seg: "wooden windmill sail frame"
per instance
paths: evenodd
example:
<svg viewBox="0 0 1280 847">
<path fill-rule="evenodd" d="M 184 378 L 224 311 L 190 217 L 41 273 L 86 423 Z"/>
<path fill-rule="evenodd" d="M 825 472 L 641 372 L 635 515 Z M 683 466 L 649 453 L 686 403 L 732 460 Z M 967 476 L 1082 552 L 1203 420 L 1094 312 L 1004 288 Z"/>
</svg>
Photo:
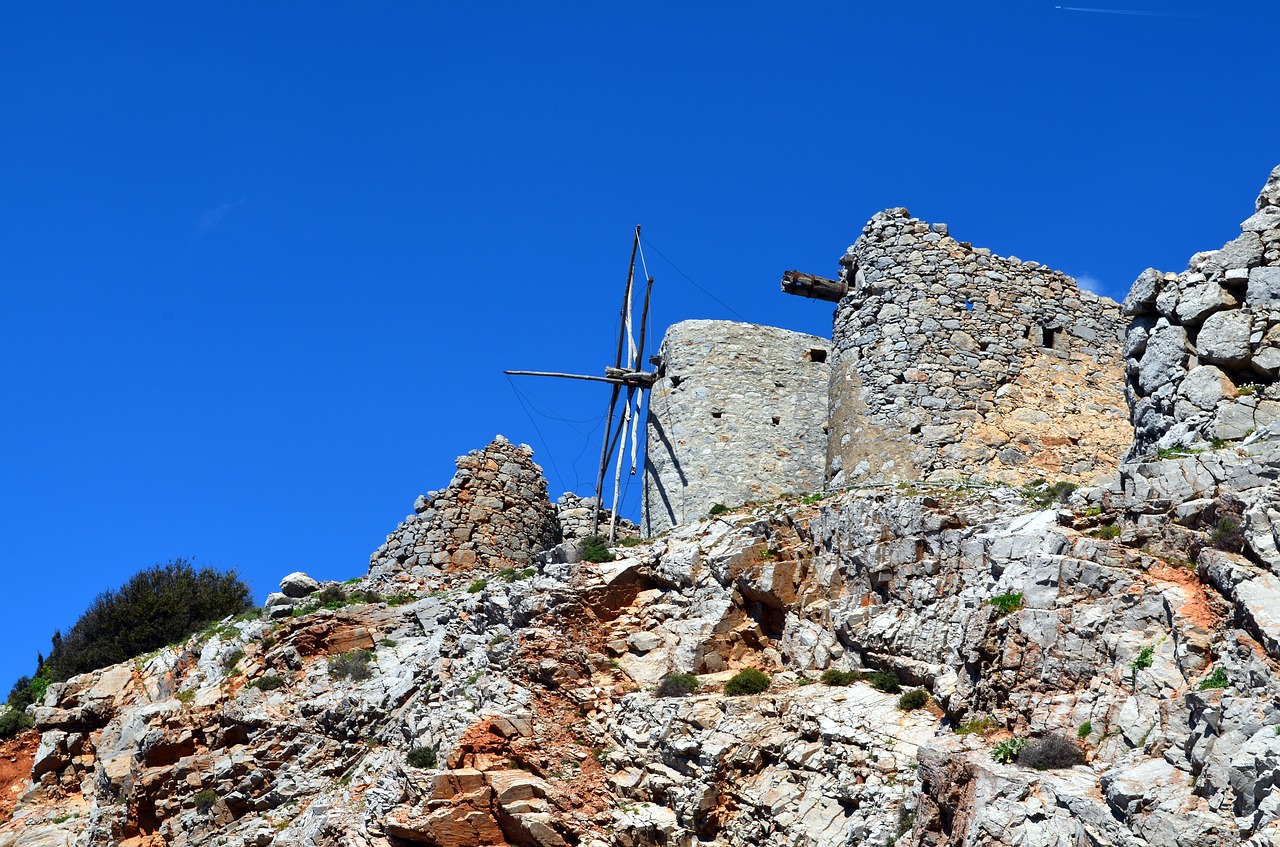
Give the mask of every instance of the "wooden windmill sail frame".
<svg viewBox="0 0 1280 847">
<path fill-rule="evenodd" d="M 648 314 L 654 278 L 648 275 L 642 310 L 638 345 L 632 335 L 635 263 L 638 250 L 642 254 L 640 243 L 641 227 L 636 225 L 621 310 L 619 333 L 614 365 L 606 368 L 603 376 L 520 370 L 503 371 L 509 375 L 543 376 L 605 382 L 612 386 L 596 484 L 596 507 L 592 513 L 591 535 L 599 535 L 599 516 L 603 503 L 603 487 L 608 466 L 629 424 L 632 428 L 632 444 L 633 474 L 636 457 L 635 434 L 638 426 L 639 404 L 632 410 L 637 393 L 651 388 L 656 374 L 641 370 L 641 360 L 645 347 Z M 615 541 L 618 502 L 624 446 L 615 467 L 614 490 L 610 513 L 609 541 Z M 624 387 L 627 392 L 619 424 L 614 430 L 618 400 Z M 626 356 L 624 368 L 624 348 Z"/>
</svg>

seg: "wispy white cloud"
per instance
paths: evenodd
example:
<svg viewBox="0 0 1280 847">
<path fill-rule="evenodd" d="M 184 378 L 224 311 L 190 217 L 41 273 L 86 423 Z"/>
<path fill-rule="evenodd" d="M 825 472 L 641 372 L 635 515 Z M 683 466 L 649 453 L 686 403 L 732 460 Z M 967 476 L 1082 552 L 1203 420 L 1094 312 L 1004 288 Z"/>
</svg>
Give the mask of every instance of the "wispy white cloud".
<svg viewBox="0 0 1280 847">
<path fill-rule="evenodd" d="M 1056 5 L 1055 10 L 1071 12 L 1118 15 L 1152 17 L 1190 17 L 1187 15 L 1167 12 L 1121 9 L 1111 9 L 1088 7 L 1075 7 Z"/>
<path fill-rule="evenodd" d="M 203 212 L 197 225 L 196 230 L 198 235 L 204 235 L 211 231 L 237 207 L 246 202 L 246 198 L 243 197 L 235 201 L 225 202 L 215 207 L 209 208 Z"/>
<path fill-rule="evenodd" d="M 1080 288 L 1100 295 L 1104 294 L 1104 288 L 1102 282 L 1092 275 L 1087 273 L 1083 273 L 1074 277 Z"/>
</svg>

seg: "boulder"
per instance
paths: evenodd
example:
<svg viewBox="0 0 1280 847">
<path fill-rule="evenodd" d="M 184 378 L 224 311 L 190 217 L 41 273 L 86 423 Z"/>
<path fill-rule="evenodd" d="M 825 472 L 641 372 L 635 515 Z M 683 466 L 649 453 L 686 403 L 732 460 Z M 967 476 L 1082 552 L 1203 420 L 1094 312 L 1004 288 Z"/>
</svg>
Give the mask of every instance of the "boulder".
<svg viewBox="0 0 1280 847">
<path fill-rule="evenodd" d="M 1186 324 L 1193 325 L 1201 322 L 1212 313 L 1225 309 L 1232 309 L 1239 305 L 1238 300 L 1231 293 L 1215 282 L 1203 282 L 1189 287 L 1183 292 L 1176 310 L 1179 320 Z"/>
<path fill-rule="evenodd" d="M 1163 275 L 1155 269 L 1149 268 L 1140 274 L 1133 284 L 1122 304 L 1121 310 L 1123 315 L 1132 316 L 1152 314 L 1156 299 L 1163 282 Z"/>
<path fill-rule="evenodd" d="M 289 598 L 298 598 L 305 597 L 320 588 L 320 584 L 303 572 L 293 572 L 283 578 L 280 583 L 281 592 Z"/>
<path fill-rule="evenodd" d="M 1192 369 L 1178 387 L 1178 394 L 1199 409 L 1211 412 L 1222 399 L 1232 399 L 1238 395 L 1238 391 L 1230 379 L 1217 367 L 1210 365 L 1202 365 Z"/>
<path fill-rule="evenodd" d="M 1255 267 L 1249 271 L 1248 285 L 1246 296 L 1246 304 L 1255 307 L 1269 308 L 1280 307 L 1280 267 Z"/>
<path fill-rule="evenodd" d="M 1139 363 L 1138 382 L 1144 392 L 1149 393 L 1171 381 L 1182 372 L 1187 356 L 1187 335 L 1184 327 L 1165 324 L 1155 327 L 1149 334 L 1145 351 Z"/>
<path fill-rule="evenodd" d="M 1241 310 L 1233 310 L 1213 313 L 1205 321 L 1197 337 L 1197 349 L 1201 360 L 1213 364 L 1238 365 L 1245 363 L 1249 359 L 1252 322 L 1251 313 Z M 1276 291 L 1280 295 L 1280 287 Z"/>
</svg>

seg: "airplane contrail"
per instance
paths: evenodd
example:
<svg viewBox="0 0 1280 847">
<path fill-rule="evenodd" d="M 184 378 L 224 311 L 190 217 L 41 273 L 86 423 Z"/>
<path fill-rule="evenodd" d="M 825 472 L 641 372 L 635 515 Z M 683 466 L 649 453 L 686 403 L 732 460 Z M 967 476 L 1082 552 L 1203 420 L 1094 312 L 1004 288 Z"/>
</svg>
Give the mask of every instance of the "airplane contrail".
<svg viewBox="0 0 1280 847">
<path fill-rule="evenodd" d="M 1183 17 L 1185 16 L 1172 13 L 1136 10 L 1112 9 L 1108 9 L 1085 7 L 1072 7 L 1057 5 L 1054 9 L 1066 11 L 1122 15 L 1135 16 L 1166 17 Z"/>
</svg>

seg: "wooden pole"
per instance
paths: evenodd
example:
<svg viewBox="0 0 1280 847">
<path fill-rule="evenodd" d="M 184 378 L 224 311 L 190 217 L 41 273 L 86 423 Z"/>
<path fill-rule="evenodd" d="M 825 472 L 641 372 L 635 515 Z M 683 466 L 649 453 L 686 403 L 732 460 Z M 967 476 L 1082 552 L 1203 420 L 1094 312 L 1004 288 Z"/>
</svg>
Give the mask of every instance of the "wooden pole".
<svg viewBox="0 0 1280 847">
<path fill-rule="evenodd" d="M 601 460 L 596 481 L 597 505 L 592 514 L 591 532 L 593 536 L 598 535 L 600 510 L 603 506 L 603 485 L 610 452 L 610 438 L 614 413 L 621 386 L 614 385 L 608 407 L 606 433 L 602 444 Z M 634 272 L 635 257 L 639 246 L 640 226 L 636 225 L 622 307 L 615 367 L 621 367 L 623 347 L 626 333 L 626 322 L 629 311 Z"/>
<path fill-rule="evenodd" d="M 643 384 L 644 380 L 640 379 L 633 380 L 604 376 L 585 375 L 551 372 L 543 372 L 516 370 L 507 370 L 503 373 L 510 375 L 526 375 L 576 379 L 603 382 L 621 386 L 627 386 Z"/>
</svg>

